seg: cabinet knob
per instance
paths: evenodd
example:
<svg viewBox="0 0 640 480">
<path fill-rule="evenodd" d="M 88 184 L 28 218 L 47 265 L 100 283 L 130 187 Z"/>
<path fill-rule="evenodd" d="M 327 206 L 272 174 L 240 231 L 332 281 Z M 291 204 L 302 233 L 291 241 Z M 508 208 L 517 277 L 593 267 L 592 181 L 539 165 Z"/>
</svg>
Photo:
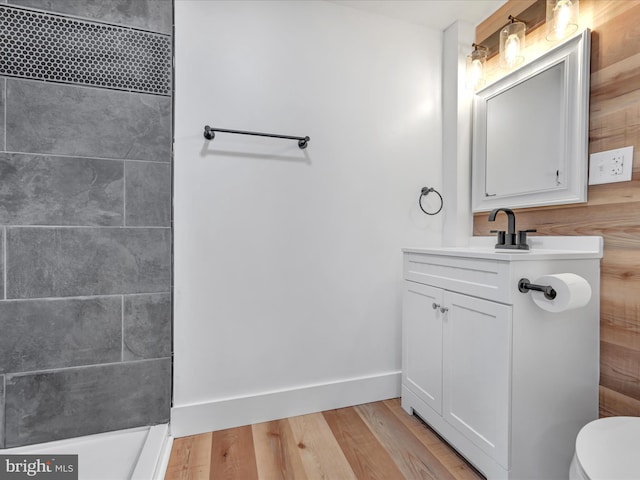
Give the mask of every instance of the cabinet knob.
<svg viewBox="0 0 640 480">
<path fill-rule="evenodd" d="M 433 309 L 435 310 L 441 307 L 440 306 L 440 305 L 436 303 L 433 303 L 432 306 Z"/>
<path fill-rule="evenodd" d="M 445 313 L 449 310 L 448 309 L 447 307 L 440 307 L 440 312 L 444 314 Z"/>
</svg>

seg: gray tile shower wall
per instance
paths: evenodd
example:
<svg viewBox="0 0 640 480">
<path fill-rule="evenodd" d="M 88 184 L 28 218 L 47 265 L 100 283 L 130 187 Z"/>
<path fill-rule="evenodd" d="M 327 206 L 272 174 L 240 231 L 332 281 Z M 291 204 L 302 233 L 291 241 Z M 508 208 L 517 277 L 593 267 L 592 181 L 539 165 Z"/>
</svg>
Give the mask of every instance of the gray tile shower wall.
<svg viewBox="0 0 640 480">
<path fill-rule="evenodd" d="M 47 82 L 19 63 L 0 75 L 0 330 L 0 449 L 120 429 L 168 422 L 171 398 L 171 244 L 172 92 L 158 90 L 158 85 L 171 85 L 171 73 L 159 61 L 150 85 L 140 84 L 145 77 L 132 75 L 130 92 L 124 89 L 129 83 L 114 86 L 90 73 Z M 50 43 L 49 71 L 56 70 L 56 49 L 64 50 L 64 41 L 75 41 L 72 50 L 95 41 L 90 35 L 104 35 L 105 27 L 126 36 L 120 27 L 132 28 L 130 38 L 150 35 L 149 45 L 172 43 L 172 0 L 0 0 L 4 13 L 20 10 L 25 36 L 38 22 L 59 20 L 81 32 L 82 42 L 60 35 Z M 140 40 L 141 56 L 122 56 L 122 44 L 110 39 L 101 43 L 101 52 L 113 48 L 109 63 L 100 72 L 143 69 L 145 42 Z M 160 79 L 158 72 L 168 72 Z"/>
<path fill-rule="evenodd" d="M 132 293 L 170 292 L 170 281 L 171 241 L 169 229 L 159 228 L 45 228 L 7 227 L 7 241 L 8 256 L 6 267 L 7 299 L 123 294 Z"/>
<path fill-rule="evenodd" d="M 4 427 L 5 404 L 4 385 L 4 375 L 0 375 L 0 427 Z M 4 448 L 5 443 L 4 436 L 4 428 L 0 428 L 0 448 Z"/>
<path fill-rule="evenodd" d="M 5 424 L 6 447 L 10 447 L 90 434 L 102 430 L 115 430 L 153 423 L 168 422 L 169 412 L 166 407 L 170 399 L 170 359 L 161 359 L 135 362 L 92 366 L 15 375 L 5 375 L 5 387 L 6 417 Z"/>
<path fill-rule="evenodd" d="M 122 302 L 120 297 L 94 297 L 79 299 L 54 299 L 0 302 L 0 318 L 3 318 L 3 333 L 0 337 L 0 373 L 24 372 L 99 363 L 121 362 Z"/>
<path fill-rule="evenodd" d="M 6 80 L 0 76 L 0 139 L 0 149 L 3 150 L 5 149 L 5 109 L 6 85 Z"/>
<path fill-rule="evenodd" d="M 163 194 L 171 187 L 171 171 L 169 165 L 145 162 L 126 162 L 126 184 L 125 193 L 127 201 L 126 226 L 170 226 L 171 216 L 171 199 Z"/>
<path fill-rule="evenodd" d="M 6 81 L 6 145 L 7 151 L 50 154 L 169 162 L 171 149 L 171 98 L 148 94 L 126 93 L 112 90 L 47 83 L 34 80 L 20 80 L 11 78 Z"/>
<path fill-rule="evenodd" d="M 21 225 L 79 225 L 122 226 L 124 219 L 124 161 L 4 153 L 0 153 L 0 175 L 3 187 L 0 191 L 0 224 Z"/>
<path fill-rule="evenodd" d="M 5 272 L 5 227 L 0 230 L 0 301 L 5 298 L 5 286 L 4 282 Z M 2 317 L 0 315 L 0 325 L 2 325 L 1 321 Z M 2 425 L 0 422 L 0 426 Z"/>
<path fill-rule="evenodd" d="M 169 357 L 171 353 L 171 297 L 167 294 L 154 294 L 152 295 L 142 295 L 126 296 L 124 301 L 123 340 L 123 354 L 124 360 L 133 360 Z"/>
</svg>

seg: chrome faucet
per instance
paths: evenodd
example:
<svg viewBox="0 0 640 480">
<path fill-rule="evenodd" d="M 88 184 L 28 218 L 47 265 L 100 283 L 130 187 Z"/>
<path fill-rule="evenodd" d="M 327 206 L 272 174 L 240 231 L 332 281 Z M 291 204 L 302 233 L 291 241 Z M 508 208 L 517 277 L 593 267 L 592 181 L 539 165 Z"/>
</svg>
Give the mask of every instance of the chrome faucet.
<svg viewBox="0 0 640 480">
<path fill-rule="evenodd" d="M 488 221 L 494 222 L 497 214 L 502 211 L 508 216 L 508 224 L 507 231 L 492 230 L 491 233 L 497 233 L 497 241 L 495 248 L 528 250 L 529 246 L 527 242 L 527 233 L 536 232 L 536 229 L 521 230 L 516 233 L 515 227 L 516 223 L 515 214 L 510 208 L 498 208 L 490 212 L 488 219 Z"/>
</svg>

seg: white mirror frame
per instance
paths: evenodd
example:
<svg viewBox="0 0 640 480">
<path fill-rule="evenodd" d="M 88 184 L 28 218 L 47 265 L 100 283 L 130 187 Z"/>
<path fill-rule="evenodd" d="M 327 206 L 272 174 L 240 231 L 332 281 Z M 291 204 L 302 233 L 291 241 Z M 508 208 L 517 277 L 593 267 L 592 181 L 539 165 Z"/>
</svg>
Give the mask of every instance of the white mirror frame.
<svg viewBox="0 0 640 480">
<path fill-rule="evenodd" d="M 587 29 L 547 52 L 540 57 L 514 71 L 476 93 L 474 98 L 472 168 L 472 212 L 488 211 L 500 207 L 517 208 L 587 202 L 589 84 L 590 68 L 590 30 Z M 487 105 L 491 99 L 511 89 L 560 63 L 564 63 L 562 93 L 563 102 L 558 107 L 557 115 L 562 115 L 564 119 L 564 134 L 559 137 L 565 140 L 564 145 L 559 145 L 557 150 L 565 152 L 559 163 L 564 166 L 565 171 L 560 173 L 562 181 L 557 181 L 557 186 L 543 190 L 497 195 L 491 195 L 486 193 L 487 163 Z M 517 161 L 518 151 L 511 153 L 510 160 Z M 536 105 L 534 97 L 530 106 Z M 545 139 L 535 139 L 541 143 Z M 522 115 L 529 114 L 525 110 Z"/>
</svg>

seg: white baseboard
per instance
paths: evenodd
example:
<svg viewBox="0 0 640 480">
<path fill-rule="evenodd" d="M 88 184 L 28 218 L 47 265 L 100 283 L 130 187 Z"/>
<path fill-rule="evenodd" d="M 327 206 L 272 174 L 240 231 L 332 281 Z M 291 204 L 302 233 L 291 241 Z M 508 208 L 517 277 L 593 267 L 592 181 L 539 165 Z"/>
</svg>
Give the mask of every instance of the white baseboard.
<svg viewBox="0 0 640 480">
<path fill-rule="evenodd" d="M 171 434 L 174 438 L 258 423 L 317 412 L 399 397 L 400 396 L 401 372 L 397 371 L 370 376 L 354 378 L 333 382 L 247 396 L 217 400 L 203 403 L 172 407 L 170 427 Z"/>
</svg>

